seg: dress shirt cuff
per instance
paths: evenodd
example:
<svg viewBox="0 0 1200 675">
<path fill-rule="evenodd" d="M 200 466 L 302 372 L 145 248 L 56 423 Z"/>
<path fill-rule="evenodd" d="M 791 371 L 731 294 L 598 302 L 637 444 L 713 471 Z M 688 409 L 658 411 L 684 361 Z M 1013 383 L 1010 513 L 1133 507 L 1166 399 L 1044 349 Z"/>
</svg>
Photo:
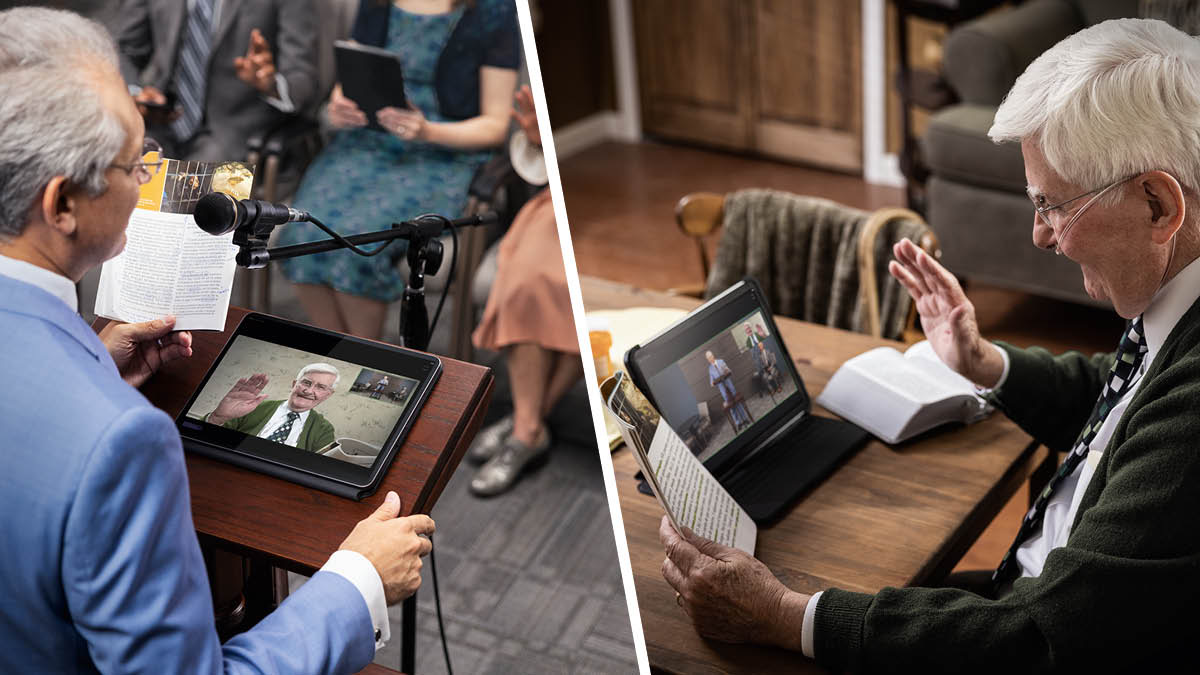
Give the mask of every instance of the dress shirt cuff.
<svg viewBox="0 0 1200 675">
<path fill-rule="evenodd" d="M 383 585 L 379 575 L 372 563 L 359 553 L 348 550 L 339 550 L 332 554 L 321 570 L 339 574 L 352 583 L 362 596 L 368 608 L 375 633 L 375 647 L 378 651 L 390 638 L 390 627 Z"/>
<path fill-rule="evenodd" d="M 811 596 L 806 606 L 802 623 L 801 636 L 801 644 L 802 652 L 807 658 L 814 659 L 814 645 L 815 613 L 818 602 L 823 592 L 817 592 Z"/>
<path fill-rule="evenodd" d="M 262 96 L 265 101 L 280 111 L 287 114 L 294 113 L 296 109 L 294 104 L 290 97 L 287 82 L 283 75 L 277 72 L 275 75 L 276 88 L 278 97 Z"/>
<path fill-rule="evenodd" d="M 1007 379 L 1010 369 L 1010 358 L 1007 351 L 994 343 L 989 343 L 999 354 L 1003 362 L 1003 367 L 1001 375 L 996 384 L 990 388 L 977 386 L 975 387 L 977 395 L 984 396 L 1003 386 Z"/>
</svg>

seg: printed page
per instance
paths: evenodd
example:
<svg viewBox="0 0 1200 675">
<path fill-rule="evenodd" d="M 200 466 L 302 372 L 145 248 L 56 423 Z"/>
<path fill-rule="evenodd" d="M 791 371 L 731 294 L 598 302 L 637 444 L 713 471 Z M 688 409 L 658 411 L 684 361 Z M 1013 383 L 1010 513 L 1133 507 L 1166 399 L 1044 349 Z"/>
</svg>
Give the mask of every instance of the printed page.
<svg viewBox="0 0 1200 675">
<path fill-rule="evenodd" d="M 622 371 L 601 385 L 601 392 L 607 392 L 606 412 L 618 423 L 625 440 L 656 497 L 677 530 L 684 526 L 709 539 L 753 554 L 757 530 L 753 521 L 695 456 Z"/>
<path fill-rule="evenodd" d="M 248 198 L 254 176 L 246 166 L 235 162 L 222 164 L 168 160 L 150 182 L 142 186 L 138 204 L 127 227 L 125 248 L 119 255 L 103 264 L 94 313 L 98 315 L 126 322 L 148 321 L 172 314 L 177 317 L 176 330 L 223 330 L 235 273 L 237 248 L 232 243 L 233 233 L 214 237 L 199 229 L 192 215 L 196 202 L 211 191 L 221 191 L 240 199 Z"/>
<path fill-rule="evenodd" d="M 905 358 L 895 349 L 888 347 L 879 347 L 860 354 L 845 362 L 843 367 L 854 370 L 909 399 L 924 404 L 930 403 L 963 393 L 958 387 L 931 374 L 924 367 L 919 367 Z"/>
</svg>

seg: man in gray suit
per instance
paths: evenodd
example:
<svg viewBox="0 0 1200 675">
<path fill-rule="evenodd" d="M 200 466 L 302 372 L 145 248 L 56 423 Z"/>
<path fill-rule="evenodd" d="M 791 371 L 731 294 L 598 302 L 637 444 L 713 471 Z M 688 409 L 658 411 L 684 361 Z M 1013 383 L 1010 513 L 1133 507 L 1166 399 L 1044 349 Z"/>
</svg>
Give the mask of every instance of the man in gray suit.
<svg viewBox="0 0 1200 675">
<path fill-rule="evenodd" d="M 243 159 L 249 135 L 276 127 L 288 114 L 309 109 L 316 103 L 317 90 L 315 10 L 311 0 L 124 0 L 119 17 L 114 22 L 120 50 L 122 71 L 150 127 L 147 133 L 162 142 L 167 154 L 175 158 L 214 161 Z"/>
</svg>

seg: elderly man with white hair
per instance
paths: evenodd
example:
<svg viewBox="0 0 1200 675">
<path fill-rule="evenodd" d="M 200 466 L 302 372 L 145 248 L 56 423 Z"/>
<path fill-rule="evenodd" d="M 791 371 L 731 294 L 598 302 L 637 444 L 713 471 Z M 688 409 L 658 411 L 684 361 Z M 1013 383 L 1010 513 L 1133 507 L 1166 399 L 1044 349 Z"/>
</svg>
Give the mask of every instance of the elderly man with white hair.
<svg viewBox="0 0 1200 675">
<path fill-rule="evenodd" d="M 120 672 L 175 673 L 257 672 L 300 673 L 356 671 L 366 666 L 390 633 L 386 606 L 412 594 L 420 583 L 421 556 L 429 552 L 433 521 L 422 515 L 399 518 L 399 498 L 391 492 L 374 514 L 359 522 L 322 570 L 254 628 L 221 644 L 215 629 L 211 593 L 190 512 L 189 487 L 180 439 L 171 419 L 134 389 L 166 361 L 191 356 L 191 335 L 171 332 L 173 318 L 140 324 L 113 324 L 98 337 L 76 312 L 75 282 L 89 269 L 120 252 L 125 243 L 125 229 L 140 189 L 160 167 L 144 161 L 144 125 L 119 73 L 114 45 L 100 26 L 68 12 L 34 8 L 0 11 L 0 327 L 0 368 L 8 385 L 0 396 L 0 514 L 0 673 Z"/>
<path fill-rule="evenodd" d="M 663 524 L 659 532 L 668 554 L 662 569 L 700 633 L 718 640 L 767 642 L 800 651 L 828 668 L 858 672 L 1065 672 L 1198 670 L 1191 617 L 1200 599 L 1200 457 L 1196 439 L 1200 437 L 1200 204 L 1200 42 L 1160 21 L 1126 19 L 1101 23 L 1062 41 L 1031 64 L 999 107 L 990 134 L 994 141 L 1020 141 L 1034 208 L 1033 243 L 1079 263 L 1090 296 L 1111 301 L 1118 314 L 1130 320 L 1115 353 L 1087 357 L 1074 352 L 1055 357 L 1040 348 L 1020 349 L 981 338 L 972 306 L 951 274 L 909 242 L 898 244 L 890 270 L 914 296 L 927 337 L 942 360 L 985 390 L 1000 409 L 1049 449 L 1067 454 L 1058 471 L 1024 519 L 1019 534 L 994 572 L 953 575 L 943 588 L 886 588 L 872 595 L 829 588 L 810 597 L 787 589 L 756 559 Z"/>
<path fill-rule="evenodd" d="M 325 448 L 334 442 L 336 434 L 334 426 L 314 409 L 333 394 L 340 379 L 338 368 L 326 363 L 313 363 L 302 367 L 291 384 L 287 399 L 267 400 L 263 391 L 269 382 L 269 377 L 264 373 L 256 373 L 247 378 L 240 378 L 219 402 L 216 409 L 204 418 L 207 422 L 311 452 Z"/>
</svg>

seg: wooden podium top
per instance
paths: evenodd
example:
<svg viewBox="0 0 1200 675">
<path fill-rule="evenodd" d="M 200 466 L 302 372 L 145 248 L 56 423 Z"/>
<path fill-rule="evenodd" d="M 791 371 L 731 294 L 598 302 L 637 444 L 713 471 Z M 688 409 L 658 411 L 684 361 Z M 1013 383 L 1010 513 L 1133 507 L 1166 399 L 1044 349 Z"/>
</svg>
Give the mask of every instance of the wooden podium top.
<svg viewBox="0 0 1200 675">
<path fill-rule="evenodd" d="M 444 370 L 384 478 L 376 495 L 358 502 L 186 452 L 194 524 L 201 539 L 232 551 L 268 557 L 275 566 L 310 575 L 320 568 L 354 526 L 377 507 L 388 490 L 397 491 L 402 501 L 401 515 L 429 513 L 479 428 L 491 396 L 494 379 L 491 369 L 443 357 Z M 176 418 L 248 310 L 230 307 L 224 332 L 193 332 L 193 357 L 168 363 L 140 389 L 151 402 Z M 108 322 L 99 318 L 93 327 L 98 330 Z"/>
<path fill-rule="evenodd" d="M 887 586 L 918 585 L 938 580 L 950 570 L 1035 467 L 1036 443 L 999 412 L 976 424 L 935 430 L 894 447 L 873 439 L 827 479 L 801 498 L 780 520 L 759 528 L 755 553 L 789 588 L 809 594 L 831 587 L 870 593 Z M 626 448 L 611 456 L 651 669 L 672 672 L 825 672 L 801 654 L 763 646 L 726 644 L 701 638 L 675 600 L 675 593 L 660 574 L 664 552 L 657 533 L 663 513 L 655 499 L 636 491 L 636 462 Z M 881 345 L 903 347 L 898 343 L 776 316 L 776 323 L 809 393 L 815 399 L 838 366 L 851 356 Z M 583 277 L 580 287 L 587 310 L 618 309 L 639 306 L 695 308 L 700 301 Z M 816 415 L 833 415 L 814 404 Z"/>
</svg>

